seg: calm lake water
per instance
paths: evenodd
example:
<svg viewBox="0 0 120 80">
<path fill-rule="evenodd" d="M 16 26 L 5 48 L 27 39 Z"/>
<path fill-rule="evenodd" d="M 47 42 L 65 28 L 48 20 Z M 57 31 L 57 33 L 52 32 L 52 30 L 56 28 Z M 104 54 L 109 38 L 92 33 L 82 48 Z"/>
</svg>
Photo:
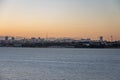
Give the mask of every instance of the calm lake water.
<svg viewBox="0 0 120 80">
<path fill-rule="evenodd" d="M 0 80 L 120 80 L 120 49 L 69 49 L 43 48 L 0 48 Z"/>
</svg>

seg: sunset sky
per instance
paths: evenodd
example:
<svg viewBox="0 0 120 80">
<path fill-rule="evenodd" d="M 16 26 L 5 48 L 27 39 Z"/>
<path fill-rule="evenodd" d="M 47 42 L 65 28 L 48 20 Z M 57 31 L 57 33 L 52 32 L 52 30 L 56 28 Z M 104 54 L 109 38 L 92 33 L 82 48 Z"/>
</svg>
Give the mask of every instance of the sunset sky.
<svg viewBox="0 0 120 80">
<path fill-rule="evenodd" d="M 104 36 L 106 38 L 105 39 L 109 40 L 111 35 L 113 36 L 114 40 L 120 40 L 120 0 L 0 0 L 0 36 L 7 36 L 5 35 L 13 36 L 32 37 L 32 36 L 39 37 L 45 37 L 47 33 L 49 37 L 62 37 L 81 38 L 89 38 L 96 39 L 100 36 Z"/>
</svg>

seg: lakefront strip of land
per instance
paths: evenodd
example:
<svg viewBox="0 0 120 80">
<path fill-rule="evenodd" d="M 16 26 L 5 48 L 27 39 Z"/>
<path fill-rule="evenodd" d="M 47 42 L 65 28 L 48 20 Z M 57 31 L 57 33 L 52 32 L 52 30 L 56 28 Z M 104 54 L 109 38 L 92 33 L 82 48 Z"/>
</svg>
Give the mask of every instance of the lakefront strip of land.
<svg viewBox="0 0 120 80">
<path fill-rule="evenodd" d="M 120 48 L 120 43 L 119 39 L 118 41 L 111 41 L 103 40 L 103 37 L 101 37 L 97 40 L 92 40 L 88 38 L 89 39 L 82 39 L 78 40 L 80 39 L 63 38 L 39 38 L 41 37 L 37 38 L 33 37 L 29 39 L 24 38 L 22 39 L 17 39 L 13 37 L 11 37 L 5 36 L 4 38 L 0 40 L 0 47 L 32 47 L 37 48 L 35 47 L 42 48 Z"/>
</svg>

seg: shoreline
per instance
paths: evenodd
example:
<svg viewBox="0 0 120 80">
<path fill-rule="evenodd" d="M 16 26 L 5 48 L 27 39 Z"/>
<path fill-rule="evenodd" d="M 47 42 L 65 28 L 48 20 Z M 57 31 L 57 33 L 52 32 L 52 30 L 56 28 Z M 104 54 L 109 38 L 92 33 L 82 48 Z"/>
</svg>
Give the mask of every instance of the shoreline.
<svg viewBox="0 0 120 80">
<path fill-rule="evenodd" d="M 74 48 L 62 47 L 8 47 L 4 46 L 6 47 L 0 47 L 1 48 L 33 48 L 38 49 L 36 48 L 43 49 L 41 48 L 46 49 L 120 49 L 120 48 L 110 47 L 112 48 L 81 48 L 83 47 L 79 48 Z"/>
</svg>

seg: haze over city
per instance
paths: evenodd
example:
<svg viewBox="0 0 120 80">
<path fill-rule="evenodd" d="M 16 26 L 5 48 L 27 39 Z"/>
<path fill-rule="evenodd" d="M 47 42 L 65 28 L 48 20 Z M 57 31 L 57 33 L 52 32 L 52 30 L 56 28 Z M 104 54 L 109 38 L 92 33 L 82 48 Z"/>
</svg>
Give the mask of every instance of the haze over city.
<svg viewBox="0 0 120 80">
<path fill-rule="evenodd" d="M 0 36 L 7 36 L 5 35 L 12 36 L 32 37 L 34 36 L 37 37 L 44 37 L 47 35 L 50 37 L 62 37 L 81 38 L 87 38 L 98 39 L 99 36 L 105 36 L 103 37 L 107 40 L 110 40 L 110 36 L 112 35 L 114 40 L 120 40 L 120 14 L 120 1 L 118 0 L 0 0 Z"/>
</svg>

